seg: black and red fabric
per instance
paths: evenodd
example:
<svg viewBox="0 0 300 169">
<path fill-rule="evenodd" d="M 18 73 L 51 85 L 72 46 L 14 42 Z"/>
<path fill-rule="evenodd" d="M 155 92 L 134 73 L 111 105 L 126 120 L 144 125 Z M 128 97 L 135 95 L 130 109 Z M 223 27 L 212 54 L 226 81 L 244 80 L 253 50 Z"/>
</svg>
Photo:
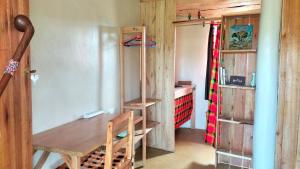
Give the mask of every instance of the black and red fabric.
<svg viewBox="0 0 300 169">
<path fill-rule="evenodd" d="M 217 117 L 217 104 L 219 99 L 218 96 L 218 76 L 219 56 L 220 36 L 220 24 L 212 24 L 213 29 L 212 34 L 213 32 L 213 50 L 213 59 L 211 65 L 210 75 L 209 94 L 208 101 L 209 103 L 207 115 L 207 128 L 205 133 L 204 136 L 206 143 L 215 146 L 216 131 Z"/>
<path fill-rule="evenodd" d="M 193 109 L 193 95 L 192 93 L 175 99 L 175 112 L 174 117 L 175 129 L 179 128 L 185 123 L 190 120 L 192 115 Z"/>
</svg>

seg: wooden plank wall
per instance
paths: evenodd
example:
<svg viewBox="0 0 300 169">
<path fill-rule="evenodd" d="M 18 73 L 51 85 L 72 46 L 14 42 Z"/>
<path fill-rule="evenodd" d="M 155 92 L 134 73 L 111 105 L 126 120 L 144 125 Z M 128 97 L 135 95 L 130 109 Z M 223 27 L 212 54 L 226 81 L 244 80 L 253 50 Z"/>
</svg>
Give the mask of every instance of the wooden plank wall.
<svg viewBox="0 0 300 169">
<path fill-rule="evenodd" d="M 148 119 L 158 121 L 161 123 L 149 136 L 148 143 L 149 146 L 170 151 L 175 151 L 174 113 L 174 58 L 175 58 L 174 53 L 175 28 L 172 22 L 176 19 L 176 0 L 141 0 L 141 24 L 147 26 L 147 36 L 150 37 L 155 38 L 157 44 L 156 48 L 147 48 L 147 96 L 150 97 L 162 99 L 162 102 L 157 104 L 156 106 L 148 110 Z"/>
<path fill-rule="evenodd" d="M 282 22 L 281 43 L 280 59 L 279 78 L 279 96 L 278 119 L 277 129 L 276 166 L 277 169 L 300 169 L 300 150 L 299 146 L 300 142 L 299 134 L 300 102 L 300 56 L 300 13 L 299 8 L 300 4 L 300 0 L 283 0 Z"/>
<path fill-rule="evenodd" d="M 32 152 L 31 137 L 32 133 L 31 124 L 31 88 L 29 79 L 25 73 L 25 69 L 30 67 L 29 63 L 30 59 L 28 53 L 23 57 L 19 69 L 14 78 L 10 81 L 8 86 L 0 99 L 0 169 L 27 169 L 32 168 L 31 164 L 32 160 Z M 28 14 L 28 0 L 0 0 L 0 71 L 3 71 L 8 62 L 20 41 L 20 36 L 24 35 L 18 32 L 14 27 L 13 22 L 15 16 L 19 14 Z"/>
</svg>

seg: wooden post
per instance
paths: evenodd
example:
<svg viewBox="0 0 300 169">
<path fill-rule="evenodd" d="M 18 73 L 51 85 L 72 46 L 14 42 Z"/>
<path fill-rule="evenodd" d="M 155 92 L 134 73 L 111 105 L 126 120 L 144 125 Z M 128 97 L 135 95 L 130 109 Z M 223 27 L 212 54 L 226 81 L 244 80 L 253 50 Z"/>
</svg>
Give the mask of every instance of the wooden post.
<svg viewBox="0 0 300 169">
<path fill-rule="evenodd" d="M 300 89 L 299 73 L 300 67 L 300 59 L 299 55 L 300 51 L 300 19 L 299 21 L 300 14 L 299 12 L 300 0 L 283 0 L 282 17 L 281 42 L 279 65 L 279 88 L 277 125 L 276 162 L 276 169 L 300 169 L 300 118 L 299 108 L 300 102 L 300 97 L 299 93 Z"/>
<path fill-rule="evenodd" d="M 120 35 L 119 33 L 120 39 L 119 45 L 120 65 L 120 111 L 122 112 L 126 111 L 124 110 L 125 94 L 124 87 L 125 89 L 124 73 L 125 69 L 124 71 L 124 48 L 123 44 L 124 40 L 124 36 L 122 30 L 120 30 Z"/>
</svg>

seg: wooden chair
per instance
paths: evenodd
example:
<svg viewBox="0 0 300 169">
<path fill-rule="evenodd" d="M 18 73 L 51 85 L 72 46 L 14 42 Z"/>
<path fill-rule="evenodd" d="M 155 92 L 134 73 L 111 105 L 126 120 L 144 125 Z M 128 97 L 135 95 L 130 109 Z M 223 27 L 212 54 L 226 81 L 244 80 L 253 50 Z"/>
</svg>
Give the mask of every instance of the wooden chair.
<svg viewBox="0 0 300 169">
<path fill-rule="evenodd" d="M 108 123 L 107 132 L 107 140 L 105 150 L 102 147 L 92 152 L 88 155 L 82 159 L 81 168 L 84 169 L 131 169 L 133 165 L 132 163 L 133 153 L 133 148 L 134 126 L 134 116 L 132 110 L 131 112 L 123 113 L 113 119 Z M 123 138 L 118 138 L 117 135 L 127 129 L 127 135 Z M 60 169 L 67 169 L 65 164 L 57 168 Z"/>
</svg>

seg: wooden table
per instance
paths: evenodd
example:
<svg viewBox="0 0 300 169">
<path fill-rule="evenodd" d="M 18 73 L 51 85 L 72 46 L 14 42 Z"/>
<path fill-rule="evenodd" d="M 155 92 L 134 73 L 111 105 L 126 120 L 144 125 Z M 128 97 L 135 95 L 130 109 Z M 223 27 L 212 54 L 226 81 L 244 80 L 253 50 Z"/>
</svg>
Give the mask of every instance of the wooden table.
<svg viewBox="0 0 300 169">
<path fill-rule="evenodd" d="M 61 154 L 64 161 L 71 169 L 80 169 L 80 158 L 88 154 L 102 145 L 105 145 L 106 141 L 106 134 L 108 121 L 117 116 L 119 114 L 102 114 L 93 118 L 87 119 L 80 119 L 66 124 L 37 134 L 33 135 L 33 146 L 34 152 L 38 150 L 44 150 L 43 154 L 34 168 L 38 169 L 42 168 L 50 153 L 52 152 Z M 135 116 L 135 123 L 140 122 L 140 118 Z"/>
</svg>

